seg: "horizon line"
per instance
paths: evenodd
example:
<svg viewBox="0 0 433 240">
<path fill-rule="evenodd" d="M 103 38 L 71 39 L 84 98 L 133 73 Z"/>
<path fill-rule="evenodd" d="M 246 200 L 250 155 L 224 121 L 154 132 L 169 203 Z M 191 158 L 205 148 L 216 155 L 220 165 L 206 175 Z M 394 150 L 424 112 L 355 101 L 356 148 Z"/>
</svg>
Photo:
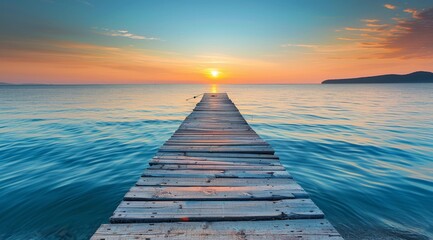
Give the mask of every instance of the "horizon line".
<svg viewBox="0 0 433 240">
<path fill-rule="evenodd" d="M 320 85 L 323 83 L 16 83 L 0 82 L 0 86 L 83 86 L 90 85 L 88 86 L 95 85 Z"/>
</svg>

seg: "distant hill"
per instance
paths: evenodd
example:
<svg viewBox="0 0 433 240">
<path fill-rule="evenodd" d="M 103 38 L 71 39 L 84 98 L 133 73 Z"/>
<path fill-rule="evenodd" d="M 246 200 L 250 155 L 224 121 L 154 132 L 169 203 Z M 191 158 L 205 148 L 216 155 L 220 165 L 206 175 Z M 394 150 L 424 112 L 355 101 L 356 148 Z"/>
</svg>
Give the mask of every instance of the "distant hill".
<svg viewBox="0 0 433 240">
<path fill-rule="evenodd" d="M 0 82 L 0 85 L 12 85 L 10 83 L 2 82 Z"/>
<path fill-rule="evenodd" d="M 323 81 L 322 84 L 346 84 L 369 83 L 367 84 L 376 83 L 433 83 L 433 73 L 429 72 L 421 71 L 417 71 L 419 72 L 414 72 L 409 74 L 403 75 L 393 74 L 374 76 L 354 78 L 340 79 L 332 79 Z"/>
</svg>

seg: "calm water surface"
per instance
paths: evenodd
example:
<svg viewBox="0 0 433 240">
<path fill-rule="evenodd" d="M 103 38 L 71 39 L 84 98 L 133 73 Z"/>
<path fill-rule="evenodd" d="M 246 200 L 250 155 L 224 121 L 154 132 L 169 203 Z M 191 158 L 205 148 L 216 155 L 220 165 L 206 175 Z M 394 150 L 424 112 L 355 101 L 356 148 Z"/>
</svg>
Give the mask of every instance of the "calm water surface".
<svg viewBox="0 0 433 240">
<path fill-rule="evenodd" d="M 433 84 L 399 84 L 394 85 L 291 85 L 215 86 L 219 92 L 226 91 L 256 131 L 274 146 L 282 162 L 346 239 L 433 239 Z M 212 85 L 127 85 L 121 86 L 0 86 L 0 239 L 88 239 L 101 223 L 106 223 L 123 196 L 134 183 L 160 145 L 171 136 L 199 99 L 184 101 L 188 97 L 212 90 Z"/>
</svg>

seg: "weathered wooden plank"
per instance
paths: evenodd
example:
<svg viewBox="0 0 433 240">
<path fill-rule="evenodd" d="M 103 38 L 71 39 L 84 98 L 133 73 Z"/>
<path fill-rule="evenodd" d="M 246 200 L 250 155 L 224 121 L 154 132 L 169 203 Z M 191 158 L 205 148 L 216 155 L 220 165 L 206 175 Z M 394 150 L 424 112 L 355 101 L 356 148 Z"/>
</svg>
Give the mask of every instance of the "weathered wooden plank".
<svg viewBox="0 0 433 240">
<path fill-rule="evenodd" d="M 127 223 L 150 222 L 157 222 L 198 221 L 226 221 L 239 220 L 243 221 L 252 220 L 296 219 L 317 219 L 324 218 L 323 212 L 309 199 L 288 199 L 290 200 L 268 201 L 256 201 L 252 200 L 248 201 L 122 201 L 110 219 L 111 223 Z"/>
<path fill-rule="evenodd" d="M 228 122 L 223 123 L 219 122 L 220 123 L 199 122 L 201 123 L 194 122 L 190 122 L 186 121 L 182 124 L 181 124 L 180 128 L 193 127 L 213 128 L 217 129 L 222 128 L 237 128 L 241 129 L 246 128 L 246 129 L 250 129 L 252 128 L 248 125 L 244 123 L 226 123 Z"/>
<path fill-rule="evenodd" d="M 240 153 L 216 153 L 196 152 L 158 152 L 157 151 L 156 156 L 183 156 L 198 157 L 202 157 L 223 158 L 253 158 L 258 159 L 256 158 L 269 159 L 278 159 L 278 156 L 277 156 L 273 154 L 260 154 Z"/>
<path fill-rule="evenodd" d="M 219 127 L 206 125 L 208 126 L 200 125 L 201 126 L 184 125 L 186 126 L 181 126 L 176 133 L 177 134 L 194 134 L 198 133 L 203 134 L 214 134 L 217 130 L 219 134 L 230 135 L 234 135 L 239 133 L 242 134 L 253 134 L 255 133 L 251 132 L 251 128 L 246 126 L 240 127 L 232 126 L 228 125 Z"/>
<path fill-rule="evenodd" d="M 234 131 L 245 130 L 249 130 L 252 128 L 251 127 L 245 124 L 231 124 L 211 123 L 203 123 L 199 124 L 195 123 L 184 123 L 178 128 L 182 130 L 187 130 L 191 129 L 198 130 L 200 129 L 212 131 L 225 129 L 236 130 Z"/>
<path fill-rule="evenodd" d="M 225 135 L 229 136 L 236 135 L 250 135 L 257 136 L 257 134 L 250 128 L 246 129 L 231 129 L 225 130 L 221 129 L 211 130 L 187 130 L 179 129 L 172 135 L 192 135 L 196 134 L 211 135 Z"/>
<path fill-rule="evenodd" d="M 175 164 L 153 164 L 147 169 L 154 170 L 159 170 L 157 169 L 166 170 L 195 170 L 199 171 L 220 170 L 240 170 L 251 171 L 249 170 L 256 171 L 258 170 L 263 171 L 285 171 L 285 168 L 282 166 L 276 166 L 254 165 L 220 165 L 222 164 L 216 165 L 201 165 L 193 164 L 195 165 Z"/>
<path fill-rule="evenodd" d="M 275 157 L 273 158 L 257 158 L 251 157 L 247 158 L 233 157 L 213 156 L 205 156 L 200 157 L 192 156 L 186 156 L 166 155 L 163 155 L 159 156 L 154 156 L 153 160 L 154 159 L 167 159 L 182 160 L 186 160 L 207 161 L 217 161 L 238 162 L 253 162 L 251 163 L 260 162 L 279 163 L 278 158 L 277 156 L 273 155 L 271 155 Z"/>
<path fill-rule="evenodd" d="M 274 152 L 274 150 L 268 145 L 254 145 L 234 146 L 215 146 L 213 145 L 207 146 L 181 145 L 182 146 L 176 145 L 165 145 L 165 144 L 160 148 L 167 149 L 172 149 L 191 150 L 200 150 L 215 149 L 219 149 L 223 150 L 226 149 L 229 151 L 240 149 L 240 150 L 244 150 L 257 149 Z"/>
<path fill-rule="evenodd" d="M 203 116 L 195 115 L 191 114 L 185 118 L 184 122 L 189 123 L 193 122 L 210 123 L 221 123 L 221 121 L 222 121 L 220 117 L 210 116 Z M 223 121 L 226 123 L 245 124 L 247 124 L 246 120 L 242 117 L 232 116 L 234 117 L 225 117 Z"/>
<path fill-rule="evenodd" d="M 202 103 L 198 103 L 195 108 L 196 109 L 209 109 L 210 111 L 217 110 L 222 110 L 237 111 L 238 109 L 231 103 L 225 103 L 227 104 L 221 103 L 216 104 Z"/>
<path fill-rule="evenodd" d="M 198 120 L 190 121 L 186 120 L 180 125 L 183 126 L 205 126 L 224 127 L 228 126 L 237 127 L 249 127 L 249 126 L 245 121 L 241 122 L 233 122 L 223 121 L 215 122 L 197 121 Z M 203 118 L 202 120 L 204 120 Z"/>
<path fill-rule="evenodd" d="M 205 118 L 220 116 L 224 116 L 236 118 L 243 118 L 243 116 L 238 112 L 208 112 L 208 113 L 203 111 L 199 112 L 196 112 L 194 111 L 189 115 L 193 116 L 197 116 Z M 221 119 L 224 120 L 225 118 Z"/>
<path fill-rule="evenodd" d="M 257 171 L 250 170 L 246 171 L 238 170 L 228 170 L 224 171 L 214 170 L 199 171 L 191 170 L 158 170 L 148 169 L 141 175 L 144 177 L 191 177 L 214 178 L 291 178 L 291 175 L 286 171 L 261 171 L 257 170 Z"/>
<path fill-rule="evenodd" d="M 184 239 L 194 240 L 213 239 L 217 240 L 240 239 L 254 239 L 289 240 L 294 239 L 321 240 L 325 239 L 340 240 L 342 239 L 338 233 L 329 222 L 324 219 L 311 219 L 307 220 L 289 220 L 267 221 L 254 221 L 198 222 L 151 223 L 131 224 L 103 224 L 92 238 L 92 240 L 110 240 L 145 239 L 158 240 L 163 239 L 186 240 Z"/>
<path fill-rule="evenodd" d="M 213 201 L 222 200 L 226 201 L 235 200 L 274 200 L 291 199 L 295 198 L 295 193 L 299 198 L 301 191 L 290 189 L 284 185 L 278 185 L 276 186 L 252 186 L 216 187 L 212 186 L 198 187 L 193 186 L 187 187 L 158 187 L 142 186 L 132 187 L 129 192 L 125 195 L 124 200 L 129 201 L 175 201 L 179 200 L 198 201 Z"/>
<path fill-rule="evenodd" d="M 170 146 L 174 145 L 179 146 L 258 146 L 256 147 L 269 146 L 270 145 L 264 142 L 251 142 L 247 141 L 243 142 L 234 142 L 236 141 L 230 142 L 208 142 L 210 141 L 204 142 L 195 142 L 177 141 L 168 141 L 163 144 L 166 146 Z"/>
<path fill-rule="evenodd" d="M 196 108 L 203 108 L 216 109 L 220 110 L 221 109 L 232 109 L 233 111 L 237 110 L 237 107 L 232 103 L 228 103 L 217 102 L 213 103 L 199 102 L 200 103 L 196 104 Z"/>
<path fill-rule="evenodd" d="M 180 186 L 184 187 L 195 186 L 220 186 L 222 187 L 229 186 L 233 187 L 238 186 L 283 186 L 289 189 L 296 190 L 304 190 L 292 179 L 277 178 L 259 179 L 250 179 L 228 178 L 194 178 L 190 177 L 180 178 L 158 177 L 143 177 L 135 184 L 138 186 Z"/>
<path fill-rule="evenodd" d="M 203 151 L 216 150 L 224 152 L 229 153 L 233 151 L 252 151 L 252 149 L 257 149 L 258 152 L 267 152 L 274 153 L 274 151 L 271 146 L 256 145 L 234 146 L 212 146 L 214 145 L 209 146 L 179 145 L 164 145 L 159 149 L 164 149 L 168 150 L 172 149 L 176 150 L 189 151 L 195 150 L 199 151 Z"/>
<path fill-rule="evenodd" d="M 196 126 L 198 127 L 190 126 L 182 126 L 184 127 L 179 127 L 178 133 L 177 131 L 176 134 L 180 134 L 181 133 L 185 135 L 186 134 L 195 134 L 198 132 L 203 132 L 203 134 L 208 134 L 205 132 L 210 131 L 214 132 L 217 131 L 221 134 L 221 133 L 225 134 L 227 133 L 231 135 L 232 135 L 236 133 L 240 133 L 244 134 L 246 131 L 249 135 L 250 129 L 249 127 L 236 127 L 228 126 L 219 128 L 210 126 Z"/>
<path fill-rule="evenodd" d="M 181 138 L 175 139 L 176 138 L 171 138 L 166 142 L 171 142 L 176 143 L 174 142 L 187 143 L 235 143 L 245 143 L 268 144 L 267 142 L 259 138 L 246 138 L 234 139 L 220 138 L 200 139 L 195 139 L 188 137 L 185 139 Z"/>
<path fill-rule="evenodd" d="M 222 116 L 235 117 L 240 118 L 238 117 L 243 117 L 238 110 L 235 110 L 231 111 L 207 111 L 209 112 L 203 111 L 192 111 L 190 115 L 187 116 L 197 116 L 205 118 L 208 117 Z M 202 106 L 200 107 L 204 107 L 206 106 Z"/>
<path fill-rule="evenodd" d="M 198 135 L 194 136 L 173 136 L 168 140 L 178 140 L 182 141 L 193 140 L 216 140 L 237 141 L 248 141 L 246 140 L 257 141 L 261 139 L 257 136 L 232 136 L 228 137 L 224 136 L 207 136 Z"/>
<path fill-rule="evenodd" d="M 236 106 L 231 102 L 225 101 L 200 101 L 200 102 L 195 105 L 198 106 L 217 106 L 228 107 L 232 107 Z"/>
<path fill-rule="evenodd" d="M 200 123 L 202 119 L 204 121 L 208 120 L 212 120 L 214 121 L 220 119 L 219 123 L 224 122 L 229 122 L 234 120 L 236 121 L 240 121 L 243 123 L 247 124 L 245 118 L 242 117 L 239 112 L 227 113 L 229 112 L 207 112 L 201 111 L 203 112 L 194 112 L 186 117 L 187 122 L 195 122 Z M 194 121 L 191 121 L 192 118 L 194 118 Z M 199 120 L 201 120 L 200 121 L 196 121 Z"/>
<path fill-rule="evenodd" d="M 212 105 L 229 106 L 236 106 L 230 101 L 229 103 L 226 99 L 226 102 L 222 101 L 211 101 L 213 102 L 207 101 L 201 101 L 195 105 L 201 106 L 204 105 Z"/>
<path fill-rule="evenodd" d="M 203 111 L 199 112 L 193 112 L 189 115 L 186 117 L 195 117 L 199 118 L 204 119 L 218 118 L 223 121 L 227 120 L 236 119 L 245 120 L 242 115 L 241 116 L 239 112 L 208 112 Z"/>
<path fill-rule="evenodd" d="M 228 140 L 235 139 L 242 137 L 251 138 L 258 138 L 257 134 L 249 130 L 235 131 L 229 130 L 216 132 L 214 131 L 203 130 L 205 131 L 196 130 L 198 131 L 192 130 L 187 130 L 189 131 L 180 132 L 176 132 L 171 136 L 176 137 L 201 137 L 199 136 L 210 138 L 220 136 L 218 137 L 223 137 Z"/>
<path fill-rule="evenodd" d="M 259 167 L 268 166 L 282 166 L 278 161 L 272 160 L 258 160 L 252 159 L 255 161 L 249 161 L 250 159 L 246 158 L 248 159 L 243 158 L 239 160 L 241 161 L 223 159 L 223 161 L 209 160 L 199 160 L 177 159 L 152 159 L 149 163 L 149 165 L 162 165 L 166 164 L 187 165 L 221 165 L 242 166 L 255 166 Z"/>
<path fill-rule="evenodd" d="M 273 154 L 274 150 L 268 146 L 187 146 L 167 145 L 163 145 L 159 150 L 159 152 L 186 152 L 193 153 L 197 152 L 197 153 L 201 152 L 208 153 L 248 153 L 255 154 L 253 153 L 262 154 Z"/>
<path fill-rule="evenodd" d="M 217 108 L 201 107 L 197 107 L 193 109 L 195 110 L 193 111 L 197 111 L 212 112 L 235 112 L 235 110 L 230 108 L 222 109 Z"/>
<path fill-rule="evenodd" d="M 222 117 L 220 116 L 209 114 L 204 114 L 204 112 L 201 113 L 203 114 L 197 114 L 193 113 L 187 116 L 185 119 L 186 122 L 199 122 L 203 123 L 210 122 L 217 123 L 221 123 L 222 121 L 226 123 L 242 123 L 247 124 L 246 120 L 241 116 L 237 114 L 227 115 L 226 114 L 222 120 Z"/>
</svg>

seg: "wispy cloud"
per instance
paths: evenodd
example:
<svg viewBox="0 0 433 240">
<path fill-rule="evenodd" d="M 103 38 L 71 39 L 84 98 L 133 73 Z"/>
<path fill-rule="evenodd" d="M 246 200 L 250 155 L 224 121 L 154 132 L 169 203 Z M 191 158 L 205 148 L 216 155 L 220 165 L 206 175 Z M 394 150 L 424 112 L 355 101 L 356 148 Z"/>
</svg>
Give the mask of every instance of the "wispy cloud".
<svg viewBox="0 0 433 240">
<path fill-rule="evenodd" d="M 319 47 L 317 45 L 305 44 L 297 44 L 285 43 L 287 44 L 282 44 L 281 47 L 291 47 L 306 48 L 315 48 Z"/>
<path fill-rule="evenodd" d="M 381 24 L 371 23 L 367 23 L 366 25 L 367 27 L 380 28 L 384 28 L 390 26 L 387 24 Z"/>
<path fill-rule="evenodd" d="M 412 58 L 429 58 L 433 57 L 433 46 L 432 42 L 433 36 L 433 8 L 417 13 L 415 18 L 409 21 L 399 23 L 391 30 L 395 30 L 390 33 L 388 38 L 383 43 L 385 48 L 394 50 L 393 52 L 385 55 L 385 57 Z"/>
<path fill-rule="evenodd" d="M 406 21 L 407 20 L 403 18 L 399 18 L 395 17 L 391 19 L 395 21 L 398 23 L 402 23 Z"/>
<path fill-rule="evenodd" d="M 361 39 L 359 38 L 345 37 L 338 37 L 337 40 L 348 41 L 357 41 Z"/>
<path fill-rule="evenodd" d="M 396 9 L 396 6 L 391 4 L 385 4 L 384 7 L 388 9 L 392 10 Z"/>
<path fill-rule="evenodd" d="M 420 12 L 414 9 L 406 9 L 405 12 L 412 14 L 412 18 L 408 19 L 398 18 L 392 18 L 395 22 L 392 24 L 383 24 L 379 21 L 371 21 L 361 20 L 364 26 L 354 27 L 348 27 L 338 30 L 341 34 L 337 39 L 339 40 L 352 42 L 354 46 L 366 49 L 364 56 L 374 58 L 416 58 L 420 59 L 433 57 L 433 44 L 431 43 L 433 38 L 433 8 Z"/>
<path fill-rule="evenodd" d="M 362 21 L 366 23 L 376 23 L 380 21 L 377 19 L 363 19 L 360 21 Z"/>
<path fill-rule="evenodd" d="M 378 32 L 381 31 L 377 28 L 373 27 L 368 28 L 368 27 L 361 28 L 357 27 L 346 27 L 343 29 L 347 31 L 351 31 L 368 32 Z"/>
<path fill-rule="evenodd" d="M 412 14 L 412 17 L 416 19 L 419 19 L 420 18 L 419 13 L 416 9 L 412 9 L 408 8 L 409 9 L 405 9 L 404 12 Z"/>
<path fill-rule="evenodd" d="M 335 30 L 339 35 L 335 37 L 338 42 L 332 42 L 325 44 L 311 45 L 313 44 L 301 44 L 287 43 L 280 46 L 282 47 L 305 48 L 311 50 L 304 53 L 316 56 L 322 56 L 331 59 L 374 59 L 379 60 L 390 59 L 411 59 L 420 60 L 433 58 L 433 46 L 432 42 L 433 36 L 433 8 L 422 11 L 410 8 L 403 11 L 411 14 L 412 16 L 408 18 L 395 17 L 388 20 L 370 19 L 361 19 L 359 25 L 355 26 L 348 26 Z"/>
<path fill-rule="evenodd" d="M 103 27 L 101 34 L 109 36 L 118 37 L 123 37 L 136 40 L 160 40 L 159 38 L 146 36 L 131 33 L 127 30 L 112 30 L 104 28 Z"/>
</svg>

